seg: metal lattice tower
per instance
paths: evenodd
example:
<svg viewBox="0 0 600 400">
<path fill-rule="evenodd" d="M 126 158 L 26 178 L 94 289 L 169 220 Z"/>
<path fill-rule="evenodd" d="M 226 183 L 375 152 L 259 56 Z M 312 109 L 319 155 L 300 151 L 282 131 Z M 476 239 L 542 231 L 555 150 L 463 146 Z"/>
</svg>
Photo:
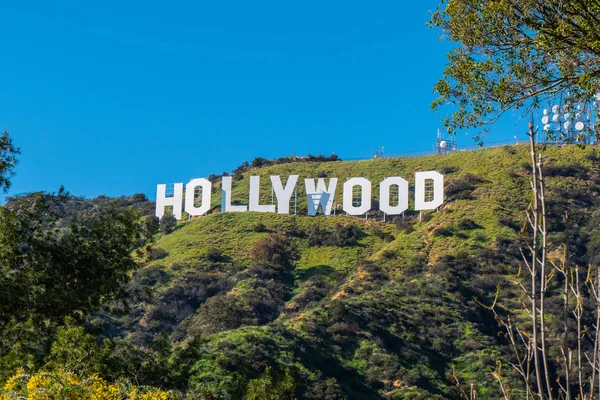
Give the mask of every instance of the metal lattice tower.
<svg viewBox="0 0 600 400">
<path fill-rule="evenodd" d="M 449 139 L 445 138 L 438 128 L 438 134 L 436 144 L 436 154 L 445 154 L 454 152 L 458 151 L 457 143 L 455 139 Z"/>
<path fill-rule="evenodd" d="M 600 91 L 590 100 L 586 101 L 582 101 L 572 96 L 568 93 L 556 103 L 543 110 L 541 120 L 545 137 L 541 142 L 549 144 L 599 144 L 600 135 L 598 132 L 600 129 Z"/>
</svg>

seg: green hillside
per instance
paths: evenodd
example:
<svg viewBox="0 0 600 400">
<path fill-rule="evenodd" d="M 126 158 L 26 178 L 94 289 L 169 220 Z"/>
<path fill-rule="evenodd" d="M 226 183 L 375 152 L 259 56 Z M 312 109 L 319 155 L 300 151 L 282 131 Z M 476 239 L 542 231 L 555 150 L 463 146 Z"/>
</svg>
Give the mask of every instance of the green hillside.
<svg viewBox="0 0 600 400">
<path fill-rule="evenodd" d="M 517 296 L 508 278 L 520 265 L 519 244 L 528 201 L 529 155 L 527 146 L 509 146 L 437 156 L 346 162 L 287 164 L 249 170 L 234 181 L 234 199 L 247 205 L 248 175 L 261 175 L 263 203 L 271 202 L 268 175 L 300 174 L 298 215 L 243 213 L 217 213 L 180 223 L 173 233 L 158 238 L 140 257 L 148 264 L 135 275 L 130 288 L 133 300 L 129 311 L 96 317 L 92 324 L 110 337 L 122 337 L 128 344 L 152 348 L 158 338 L 169 343 L 169 355 L 158 383 L 148 371 L 148 383 L 202 394 L 203 398 L 241 398 L 255 382 L 294 382 L 296 397 L 317 399 L 420 398 L 462 398 L 456 381 L 468 388 L 472 381 L 481 398 L 500 398 L 499 388 L 491 373 L 500 361 L 506 364 L 511 355 L 490 312 L 477 303 L 491 304 L 497 284 L 503 287 L 500 304 Z M 374 212 L 368 219 L 345 216 L 307 217 L 302 178 L 324 176 L 339 178 L 338 191 L 347 177 L 364 176 L 374 182 L 374 197 L 378 192 L 377 182 L 388 176 L 403 176 L 412 183 L 416 171 L 437 170 L 446 175 L 446 201 L 439 211 L 425 213 L 421 222 L 414 211 L 385 222 Z M 600 167 L 596 148 L 554 147 L 546 148 L 549 202 L 557 236 L 561 232 L 559 213 L 568 208 L 580 217 L 569 235 L 581 237 L 576 254 L 583 259 L 593 257 L 589 239 L 598 227 L 588 226 L 599 202 Z M 277 238 L 285 241 L 286 250 L 295 253 L 290 262 L 279 263 L 260 257 L 255 248 Z M 213 189 L 213 203 L 218 211 L 220 193 L 218 182 Z M 515 379 L 507 366 L 507 380 Z"/>
<path fill-rule="evenodd" d="M 531 166 L 528 146 L 508 146 L 426 157 L 348 162 L 313 159 L 255 168 L 248 165 L 233 172 L 233 200 L 247 205 L 249 175 L 261 175 L 261 203 L 272 202 L 268 175 L 300 175 L 297 215 L 254 213 L 220 213 L 220 177 L 211 176 L 213 209 L 208 215 L 170 225 L 168 217 L 159 222 L 152 215 L 153 205 L 142 193 L 131 197 L 83 199 L 61 192 L 55 195 L 40 192 L 10 199 L 0 211 L 0 397 L 15 398 L 51 388 L 54 394 L 80 390 L 102 397 L 109 392 L 132 393 L 148 391 L 146 399 L 278 399 L 502 399 L 500 381 L 513 398 L 525 398 L 524 385 L 510 363 L 517 361 L 505 329 L 498 323 L 510 319 L 524 333 L 531 324 L 523 304 L 527 303 L 522 256 L 532 235 L 526 224 L 526 212 L 531 200 L 530 182 Z M 558 269 L 550 269 L 545 303 L 547 347 L 553 381 L 563 375 L 562 348 L 576 349 L 576 325 L 581 327 L 581 351 L 593 355 L 596 304 L 589 286 L 600 272 L 600 154 L 595 146 L 544 147 L 549 262 L 560 266 L 567 247 L 569 279 L 583 282 L 580 302 L 572 292 L 566 308 L 562 302 L 565 278 Z M 413 185 L 415 172 L 436 170 L 445 175 L 445 202 L 437 211 L 413 212 L 412 186 L 410 209 L 403 216 L 385 217 L 377 211 L 379 182 L 388 176 L 403 176 Z M 362 175 L 373 183 L 373 210 L 363 217 L 346 216 L 339 208 L 333 216 L 308 217 L 303 178 L 338 177 L 337 204 L 345 181 Z M 577 382 L 578 364 L 574 361 L 571 371 L 573 386 Z M 575 322 L 576 309 L 586 312 L 579 325 Z M 566 314 L 570 331 L 565 341 L 563 319 Z M 590 376 L 591 368 L 584 362 L 581 376 Z"/>
</svg>

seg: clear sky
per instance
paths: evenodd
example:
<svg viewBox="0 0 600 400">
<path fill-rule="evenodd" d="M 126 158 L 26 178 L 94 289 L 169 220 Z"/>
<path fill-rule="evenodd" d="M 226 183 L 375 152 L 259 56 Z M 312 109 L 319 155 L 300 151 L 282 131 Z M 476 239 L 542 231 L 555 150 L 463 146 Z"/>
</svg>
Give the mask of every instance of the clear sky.
<svg viewBox="0 0 600 400">
<path fill-rule="evenodd" d="M 431 149 L 441 117 L 430 110 L 433 85 L 441 75 L 450 44 L 438 41 L 439 32 L 425 26 L 436 0 L 409 2 L 395 0 L 379 1 L 212 1 L 176 2 L 154 1 L 32 1 L 1 1 L 0 129 L 7 129 L 22 152 L 10 195 L 37 190 L 56 191 L 61 184 L 73 194 L 89 197 L 104 194 L 112 196 L 144 192 L 154 199 L 156 183 L 182 182 L 229 170 L 257 156 L 271 158 L 293 154 L 336 154 L 343 158 L 367 158 L 380 142 L 388 151 L 407 152 Z M 497 126 L 490 140 L 510 140 L 518 129 L 513 120 Z M 471 138 L 459 137 L 459 144 L 472 145 Z"/>
</svg>

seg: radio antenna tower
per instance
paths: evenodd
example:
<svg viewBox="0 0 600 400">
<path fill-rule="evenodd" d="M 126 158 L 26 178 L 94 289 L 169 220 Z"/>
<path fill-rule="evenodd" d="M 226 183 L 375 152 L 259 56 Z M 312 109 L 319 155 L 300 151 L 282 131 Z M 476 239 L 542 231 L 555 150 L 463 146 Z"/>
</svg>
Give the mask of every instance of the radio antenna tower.
<svg viewBox="0 0 600 400">
<path fill-rule="evenodd" d="M 436 146 L 436 154 L 445 154 L 458 151 L 457 144 L 456 140 L 452 139 L 446 139 L 438 128 Z"/>
<path fill-rule="evenodd" d="M 599 144 L 600 135 L 598 131 L 600 131 L 600 91 L 591 99 L 586 101 L 582 101 L 567 93 L 565 98 L 560 98 L 558 102 L 543 110 L 541 120 L 546 137 L 543 141 L 548 144 Z"/>
<path fill-rule="evenodd" d="M 377 149 L 374 150 L 372 158 L 374 159 L 379 158 L 383 158 L 385 157 L 384 150 L 384 146 L 380 144 Z"/>
</svg>

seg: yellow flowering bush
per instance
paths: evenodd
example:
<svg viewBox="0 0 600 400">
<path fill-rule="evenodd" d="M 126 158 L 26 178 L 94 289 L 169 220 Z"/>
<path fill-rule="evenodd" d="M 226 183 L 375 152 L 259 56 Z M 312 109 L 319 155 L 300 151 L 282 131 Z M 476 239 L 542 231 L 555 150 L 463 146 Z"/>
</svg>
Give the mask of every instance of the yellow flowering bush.
<svg viewBox="0 0 600 400">
<path fill-rule="evenodd" d="M 120 384 L 112 384 L 97 376 L 80 377 L 70 372 L 49 372 L 41 371 L 31 375 L 22 370 L 18 370 L 16 374 L 11 377 L 0 390 L 0 400 L 82 400 L 169 400 L 175 398 L 164 391 L 152 388 L 141 388 Z"/>
</svg>

